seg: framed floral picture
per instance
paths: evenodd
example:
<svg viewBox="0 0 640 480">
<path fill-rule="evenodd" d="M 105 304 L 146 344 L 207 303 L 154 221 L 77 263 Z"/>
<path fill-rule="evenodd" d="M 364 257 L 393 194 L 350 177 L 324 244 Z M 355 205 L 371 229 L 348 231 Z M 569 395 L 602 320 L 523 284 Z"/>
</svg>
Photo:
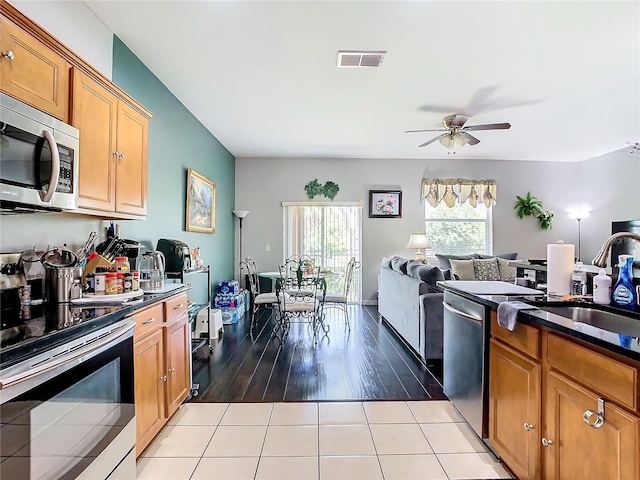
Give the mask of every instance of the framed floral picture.
<svg viewBox="0 0 640 480">
<path fill-rule="evenodd" d="M 369 190 L 369 218 L 401 218 L 402 214 L 402 191 L 398 190 Z"/>
<path fill-rule="evenodd" d="M 188 169 L 187 182 L 186 215 L 186 224 L 185 229 L 190 232 L 215 233 L 215 183 L 191 169 Z"/>
</svg>

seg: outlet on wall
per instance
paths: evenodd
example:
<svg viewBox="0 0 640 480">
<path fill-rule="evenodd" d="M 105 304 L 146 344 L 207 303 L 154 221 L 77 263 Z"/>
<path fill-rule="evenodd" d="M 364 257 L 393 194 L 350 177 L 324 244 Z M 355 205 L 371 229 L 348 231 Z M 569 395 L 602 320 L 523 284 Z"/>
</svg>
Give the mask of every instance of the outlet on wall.
<svg viewBox="0 0 640 480">
<path fill-rule="evenodd" d="M 265 244 L 265 252 L 270 252 L 270 246 L 269 244 Z"/>
</svg>

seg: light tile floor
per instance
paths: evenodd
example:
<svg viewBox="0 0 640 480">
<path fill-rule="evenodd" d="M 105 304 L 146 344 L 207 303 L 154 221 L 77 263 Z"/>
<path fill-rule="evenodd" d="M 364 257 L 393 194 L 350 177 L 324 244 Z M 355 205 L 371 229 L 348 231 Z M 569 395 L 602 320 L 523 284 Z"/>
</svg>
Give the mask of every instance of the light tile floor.
<svg viewBox="0 0 640 480">
<path fill-rule="evenodd" d="M 252 403 L 215 404 L 191 403 L 183 405 L 138 461 L 137 472 L 138 480 L 384 480 L 487 479 L 512 478 L 447 401 L 410 401 L 406 402 Z"/>
</svg>

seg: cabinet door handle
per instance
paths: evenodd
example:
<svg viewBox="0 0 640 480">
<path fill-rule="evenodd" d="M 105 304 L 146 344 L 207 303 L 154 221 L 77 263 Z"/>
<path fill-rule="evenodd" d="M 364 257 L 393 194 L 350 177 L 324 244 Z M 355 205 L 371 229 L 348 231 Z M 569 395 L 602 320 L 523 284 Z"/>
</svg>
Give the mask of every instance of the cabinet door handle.
<svg viewBox="0 0 640 480">
<path fill-rule="evenodd" d="M 151 317 L 151 318 L 147 320 L 142 322 L 142 325 L 144 325 L 152 323 L 156 321 L 157 320 L 153 317 Z"/>
<path fill-rule="evenodd" d="M 172 308 L 175 310 L 176 309 L 182 308 L 184 306 L 183 303 L 181 303 L 176 305 Z"/>
<path fill-rule="evenodd" d="M 15 58 L 14 54 L 11 50 L 7 50 L 7 51 L 2 52 L 2 57 L 12 60 Z"/>
<path fill-rule="evenodd" d="M 543 437 L 541 440 L 542 444 L 544 447 L 548 447 L 552 445 L 553 444 L 552 440 L 547 439 Z"/>
<path fill-rule="evenodd" d="M 118 158 L 120 154 L 118 154 L 120 153 L 116 151 L 112 153 L 114 154 L 113 155 L 117 158 Z"/>
<path fill-rule="evenodd" d="M 169 373 L 175 373 L 175 368 L 170 368 L 169 371 Z"/>
<path fill-rule="evenodd" d="M 120 153 L 119 156 L 122 160 L 123 159 L 125 158 L 125 154 L 124 153 Z"/>
<path fill-rule="evenodd" d="M 167 382 L 168 378 L 167 375 L 165 375 L 160 378 L 165 382 Z"/>
<path fill-rule="evenodd" d="M 526 431 L 530 431 L 534 429 L 534 425 L 530 424 L 529 424 L 525 422 L 524 424 L 524 428 Z"/>
<path fill-rule="evenodd" d="M 602 398 L 598 398 L 597 413 L 590 410 L 586 410 L 583 415 L 583 421 L 588 425 L 593 428 L 599 428 L 605 423 L 604 401 Z M 591 417 L 595 414 L 597 419 L 591 424 Z"/>
</svg>

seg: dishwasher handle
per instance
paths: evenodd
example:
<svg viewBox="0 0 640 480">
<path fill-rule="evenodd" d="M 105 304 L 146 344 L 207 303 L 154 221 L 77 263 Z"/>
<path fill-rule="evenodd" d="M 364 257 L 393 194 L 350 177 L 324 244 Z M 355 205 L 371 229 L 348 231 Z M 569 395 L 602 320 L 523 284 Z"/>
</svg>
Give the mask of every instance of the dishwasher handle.
<svg viewBox="0 0 640 480">
<path fill-rule="evenodd" d="M 477 317 L 461 311 L 453 307 L 446 302 L 443 301 L 443 305 L 445 309 L 457 315 L 461 316 L 466 319 L 479 323 L 483 323 L 485 319 Z"/>
</svg>

